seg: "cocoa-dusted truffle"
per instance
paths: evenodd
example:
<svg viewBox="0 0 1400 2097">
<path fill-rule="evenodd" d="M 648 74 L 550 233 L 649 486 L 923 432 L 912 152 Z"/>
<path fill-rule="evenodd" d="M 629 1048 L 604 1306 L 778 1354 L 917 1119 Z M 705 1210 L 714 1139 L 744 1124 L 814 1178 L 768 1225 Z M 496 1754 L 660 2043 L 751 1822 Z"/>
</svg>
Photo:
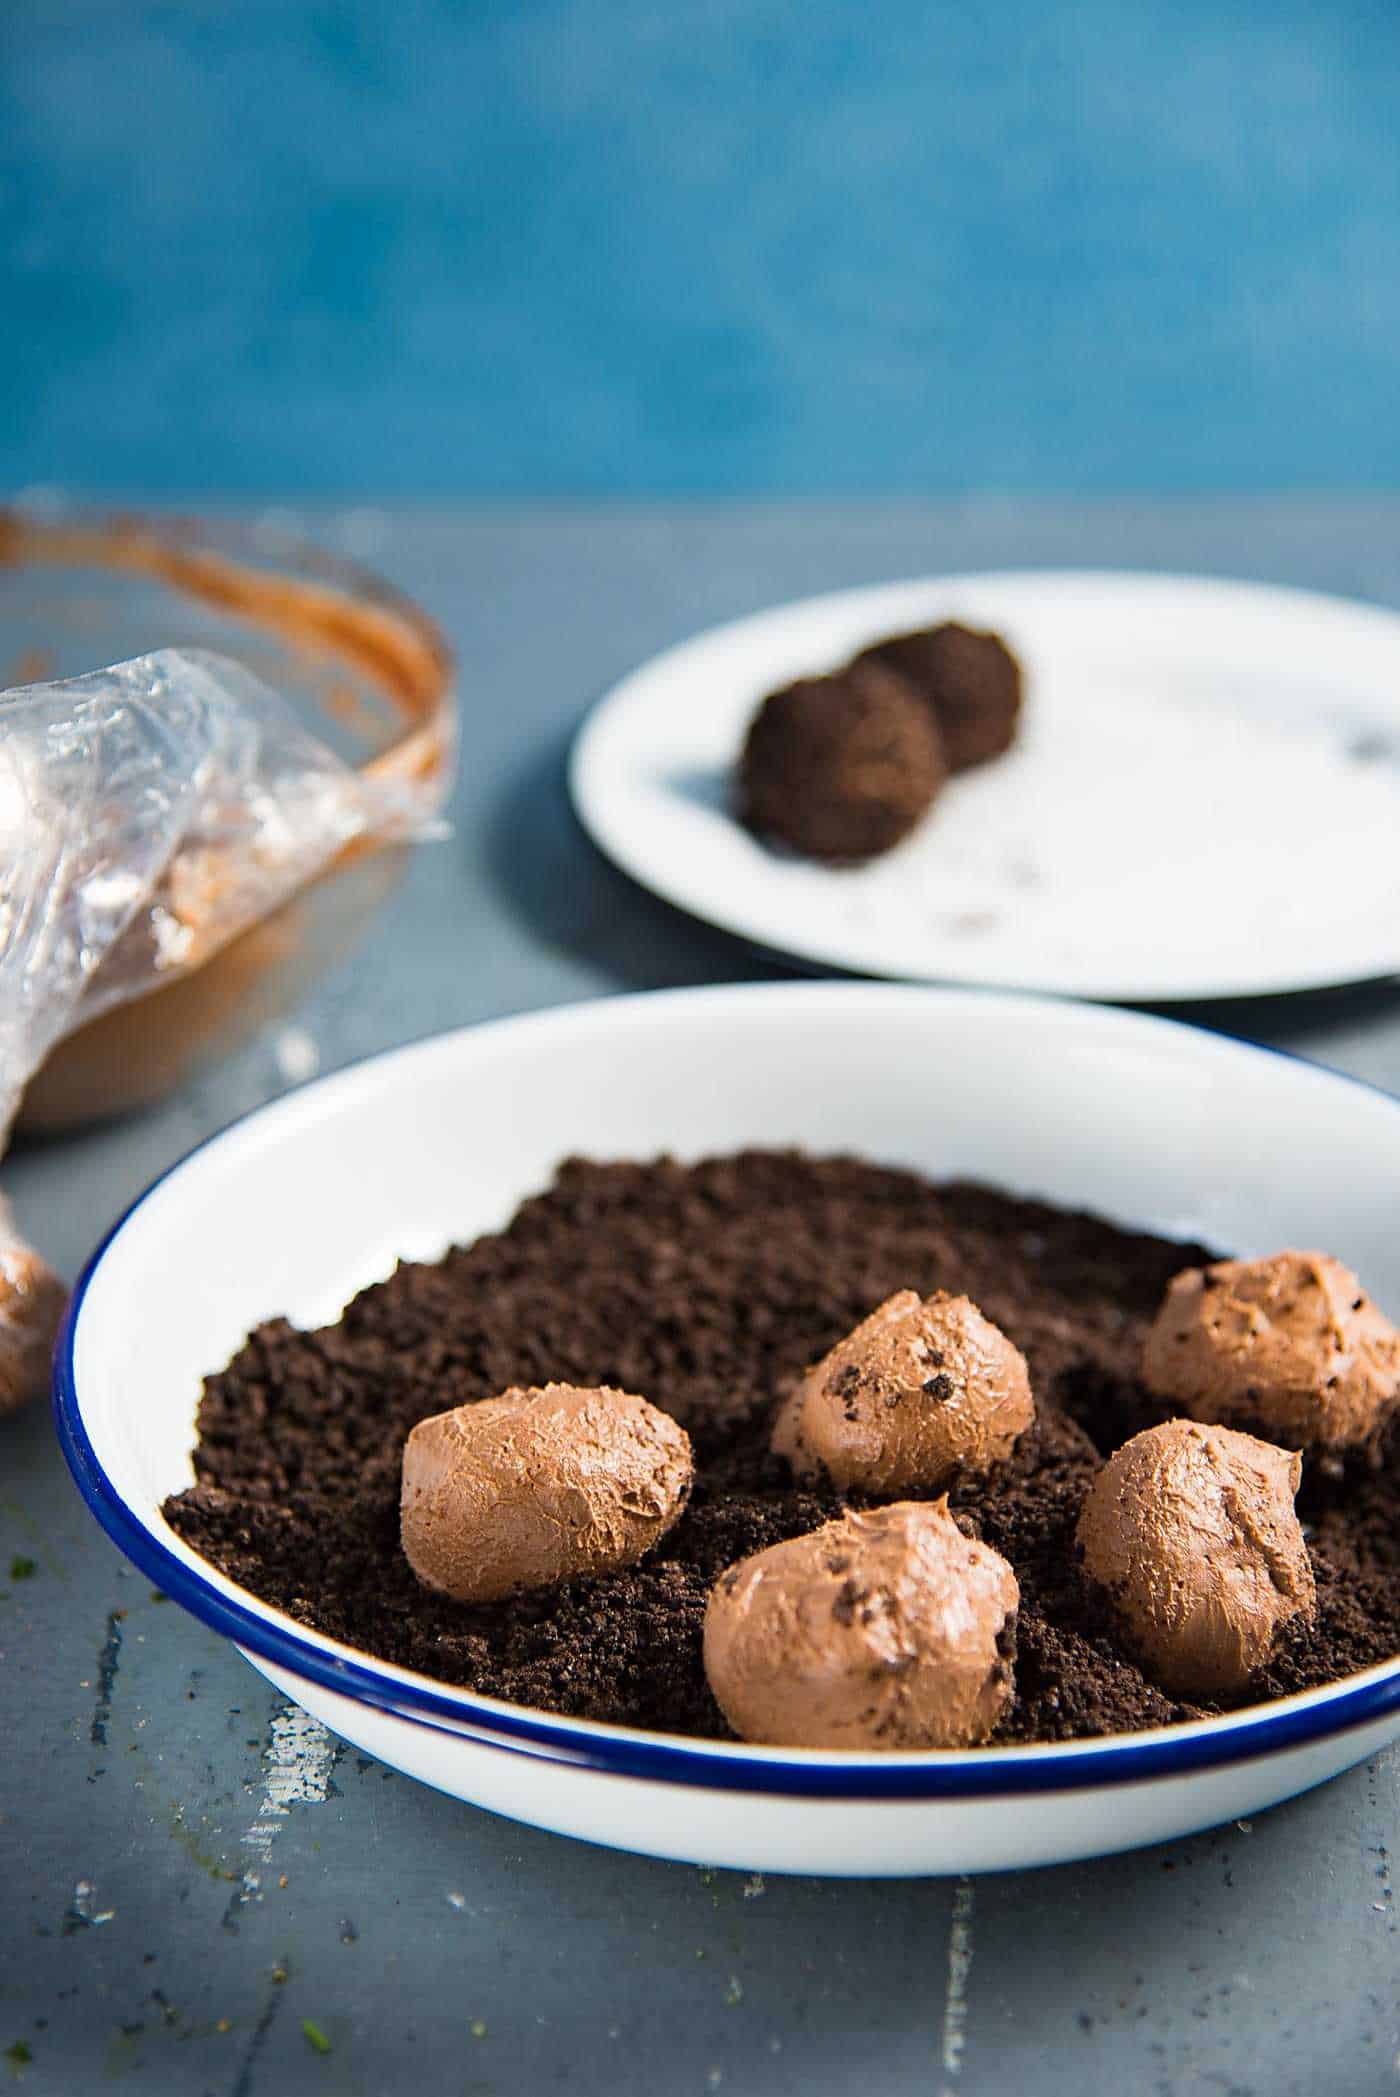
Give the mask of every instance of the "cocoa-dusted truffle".
<svg viewBox="0 0 1400 2097">
<path fill-rule="evenodd" d="M 881 640 L 856 657 L 853 667 L 874 664 L 896 672 L 916 689 L 933 710 L 940 726 L 949 769 L 956 772 L 999 756 L 1010 748 L 1018 730 L 1024 683 L 1019 662 L 998 635 L 950 622 Z"/>
<path fill-rule="evenodd" d="M 1026 1360 L 968 1298 L 939 1292 L 923 1300 L 911 1289 L 891 1296 L 809 1371 L 776 1419 L 772 1446 L 804 1476 L 823 1470 L 839 1486 L 877 1494 L 944 1487 L 963 1471 L 984 1472 L 1006 1459 L 1035 1416 Z"/>
<path fill-rule="evenodd" d="M 1088 1490 L 1076 1532 L 1085 1574 L 1104 1591 L 1126 1638 L 1148 1672 L 1168 1691 L 1187 1698 L 1226 1699 L 1243 1691 L 1251 1675 L 1268 1660 L 1280 1627 L 1315 1610 L 1315 1579 L 1293 1502 L 1301 1474 L 1301 1457 L 1229 1428 L 1176 1419 L 1134 1436 L 1111 1456 Z"/>
<path fill-rule="evenodd" d="M 704 1626 L 704 1663 L 710 1687 L 734 1731 L 750 1741 L 801 1747 L 893 1750 L 971 1745 L 987 1738 L 1012 1696 L 1012 1658 L 1019 1589 L 1011 1568 L 997 1552 L 962 1535 L 945 1502 L 901 1503 L 832 1521 L 817 1530 L 770 1547 L 724 1572 L 710 1596 Z"/>
<path fill-rule="evenodd" d="M 1248 1426 L 1287 1446 L 1333 1449 L 1372 1441 L 1400 1401 L 1400 1334 L 1341 1263 L 1321 1253 L 1286 1251 L 1264 1259 L 1224 1261 L 1175 1276 L 1144 1344 L 1144 1377 L 1150 1387 L 1194 1418 Z"/>
<path fill-rule="evenodd" d="M 877 665 L 864 665 L 821 677 L 804 678 L 766 697 L 749 728 L 739 773 L 739 813 L 749 829 L 806 856 L 835 863 L 857 863 L 883 852 L 899 842 L 925 814 L 946 777 L 947 767 L 938 726 L 918 696 L 897 675 Z"/>
<path fill-rule="evenodd" d="M 484 1601 L 626 1566 L 638 1560 L 669 1530 L 685 1506 L 694 1472 L 688 1436 L 672 1418 L 641 1397 L 614 1389 L 553 1384 L 537 1389 L 518 1389 L 423 1420 L 409 1433 L 403 1453 L 401 1536 L 404 1552 L 422 1585 L 462 1601 Z"/>
</svg>

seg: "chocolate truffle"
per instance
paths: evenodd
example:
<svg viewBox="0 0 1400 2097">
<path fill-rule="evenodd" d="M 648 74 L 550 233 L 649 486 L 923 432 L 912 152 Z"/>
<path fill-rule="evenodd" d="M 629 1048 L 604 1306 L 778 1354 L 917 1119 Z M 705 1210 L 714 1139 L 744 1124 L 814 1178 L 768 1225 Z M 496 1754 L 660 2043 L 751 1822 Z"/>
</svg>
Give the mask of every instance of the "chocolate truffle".
<svg viewBox="0 0 1400 2097">
<path fill-rule="evenodd" d="M 710 1595 L 704 1626 L 704 1662 L 709 1685 L 734 1732 L 751 1741 L 799 1747 L 886 1750 L 968 1746 L 986 1739 L 1011 1698 L 1015 1619 L 1020 1594 L 1012 1569 L 998 1553 L 962 1534 L 944 1502 L 902 1503 L 843 1518 L 761 1551 L 724 1572 Z"/>
<path fill-rule="evenodd" d="M 938 727 L 916 693 L 893 673 L 875 664 L 797 681 L 767 697 L 750 725 L 741 762 L 738 786 L 740 817 L 750 829 L 805 856 L 835 863 L 856 863 L 877 855 L 899 842 L 926 813 L 948 772 Z"/>
<path fill-rule="evenodd" d="M 1251 1674 L 1268 1660 L 1281 1625 L 1315 1611 L 1314 1576 L 1293 1502 L 1301 1474 L 1301 1457 L 1231 1429 L 1177 1418 L 1135 1436 L 1116 1451 L 1091 1484 L 1079 1518 L 1077 1537 L 1086 1576 L 1103 1590 L 1128 1642 L 1160 1686 L 1184 1698 L 1229 1699 L 1244 1690 Z"/>
<path fill-rule="evenodd" d="M 1246 1425 L 1287 1446 L 1333 1449 L 1373 1441 L 1400 1399 L 1400 1333 L 1371 1301 L 1349 1269 L 1324 1254 L 1289 1251 L 1255 1261 L 1225 1261 L 1176 1275 L 1144 1343 L 1144 1377 L 1150 1388 L 1196 1419 Z"/>
<path fill-rule="evenodd" d="M 0 1206 L 0 1417 L 17 1410 L 48 1391 L 53 1347 L 67 1299 L 65 1286 L 37 1252 L 9 1233 L 7 1212 Z"/>
<path fill-rule="evenodd" d="M 422 1420 L 409 1434 L 402 1455 L 401 1536 L 404 1553 L 422 1585 L 462 1601 L 484 1601 L 622 1567 L 638 1560 L 669 1530 L 685 1506 L 694 1472 L 688 1436 L 672 1418 L 641 1397 L 610 1388 L 588 1389 L 555 1383 L 538 1389 L 517 1389 Z"/>
<path fill-rule="evenodd" d="M 937 717 L 950 770 L 959 771 L 1002 755 L 1014 742 L 1020 718 L 1023 682 L 1020 664 L 999 636 L 953 622 L 888 638 L 860 653 L 852 667 L 875 664 L 896 672 L 919 692 Z"/>
<path fill-rule="evenodd" d="M 775 1421 L 772 1446 L 803 1476 L 824 1471 L 837 1486 L 876 1494 L 940 1489 L 964 1471 L 983 1472 L 1006 1460 L 1035 1415 L 1025 1358 L 967 1297 L 936 1293 L 925 1300 L 906 1289 L 886 1300 L 808 1372 Z"/>
</svg>

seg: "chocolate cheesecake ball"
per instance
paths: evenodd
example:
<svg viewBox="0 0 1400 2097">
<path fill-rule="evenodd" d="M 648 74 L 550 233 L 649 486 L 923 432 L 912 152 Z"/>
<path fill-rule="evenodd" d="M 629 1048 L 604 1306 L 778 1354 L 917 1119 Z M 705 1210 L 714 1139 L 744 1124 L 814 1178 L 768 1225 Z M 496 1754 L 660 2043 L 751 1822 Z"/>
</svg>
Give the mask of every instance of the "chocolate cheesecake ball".
<svg viewBox="0 0 1400 2097">
<path fill-rule="evenodd" d="M 893 1505 L 829 1522 L 814 1532 L 771 1546 L 726 1571 L 711 1592 L 704 1625 L 704 1664 L 709 1685 L 732 1728 L 745 1740 L 798 1747 L 888 1750 L 967 1746 L 986 1739 L 1012 1696 L 1015 1621 L 1020 1592 L 1012 1569 L 996 1551 L 965 1537 L 942 1502 Z"/>
<path fill-rule="evenodd" d="M 676 1421 L 641 1397 L 614 1389 L 556 1385 L 518 1389 L 420 1421 L 406 1439 L 402 1465 L 401 1542 L 413 1571 L 423 1585 L 460 1601 L 481 1602 L 627 1566 L 640 1558 L 670 1530 L 686 1504 L 694 1472 L 689 1438 Z"/>
<path fill-rule="evenodd" d="M 1005 1461 L 1036 1414 L 1024 1357 L 969 1299 L 940 1292 L 924 1299 L 905 1289 L 882 1304 L 808 1372 L 775 1421 L 772 1446 L 804 1477 L 824 1472 L 836 1485 L 876 1495 L 943 1488 L 965 1471 L 984 1472 Z"/>
<path fill-rule="evenodd" d="M 1143 1374 L 1151 1389 L 1194 1418 L 1249 1427 L 1288 1447 L 1336 1450 L 1374 1441 L 1400 1402 L 1400 1335 L 1343 1264 L 1321 1253 L 1288 1251 L 1255 1261 L 1224 1261 L 1176 1275 L 1144 1343 Z"/>
<path fill-rule="evenodd" d="M 950 622 L 892 637 L 873 645 L 855 658 L 852 669 L 873 664 L 895 672 L 921 694 L 939 722 L 949 769 L 956 772 L 1005 754 L 1015 740 L 1022 708 L 1023 678 L 1020 663 L 998 635 Z"/>
<path fill-rule="evenodd" d="M 1134 1437 L 1115 1452 L 1091 1485 L 1078 1520 L 1077 1539 L 1085 1575 L 1105 1593 L 1125 1640 L 1160 1686 L 1183 1698 L 1230 1699 L 1244 1690 L 1251 1675 L 1269 1659 L 1280 1627 L 1315 1610 L 1315 1580 L 1293 1501 L 1301 1476 L 1301 1457 L 1233 1429 L 1174 1419 Z"/>
<path fill-rule="evenodd" d="M 767 697 L 751 723 L 738 772 L 738 808 L 743 823 L 755 833 L 805 856 L 836 864 L 861 862 L 890 849 L 910 832 L 930 807 L 948 772 L 938 725 L 916 694 L 895 674 L 874 664 L 797 681 Z"/>
<path fill-rule="evenodd" d="M 67 1301 L 67 1289 L 40 1255 L 7 1230 L 8 1214 L 0 1203 L 0 1418 L 48 1392 L 54 1344 Z"/>
</svg>

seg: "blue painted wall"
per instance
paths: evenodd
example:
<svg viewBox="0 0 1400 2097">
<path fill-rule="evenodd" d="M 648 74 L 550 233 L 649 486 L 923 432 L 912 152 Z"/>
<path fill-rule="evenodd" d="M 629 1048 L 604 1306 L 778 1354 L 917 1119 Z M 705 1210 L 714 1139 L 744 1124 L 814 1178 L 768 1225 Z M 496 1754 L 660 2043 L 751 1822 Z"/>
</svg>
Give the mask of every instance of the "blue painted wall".
<svg viewBox="0 0 1400 2097">
<path fill-rule="evenodd" d="M 1400 0 L 1003 0 L 1003 5 L 801 0 L 321 0 L 0 0 L 0 483 L 63 482 L 100 490 L 462 494 L 1373 487 L 1400 486 Z"/>
</svg>

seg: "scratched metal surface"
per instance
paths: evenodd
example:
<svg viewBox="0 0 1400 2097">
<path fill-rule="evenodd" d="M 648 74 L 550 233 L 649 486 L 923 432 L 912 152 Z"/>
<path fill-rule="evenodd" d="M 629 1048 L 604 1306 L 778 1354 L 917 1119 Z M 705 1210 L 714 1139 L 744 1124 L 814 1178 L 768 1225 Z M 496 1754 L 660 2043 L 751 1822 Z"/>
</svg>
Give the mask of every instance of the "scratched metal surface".
<svg viewBox="0 0 1400 2097">
<path fill-rule="evenodd" d="M 1391 1755 L 1259 1820 L 1161 1851 L 973 1884 L 758 1881 L 631 1859 L 523 1830 L 441 1798 L 338 1746 L 115 1556 L 70 1489 L 43 1414 L 0 1427 L 0 2076 L 36 2097 L 126 2085 L 154 2097 L 544 2091 L 822 2097 L 856 2087 L 879 2093 L 1123 2090 L 1371 2093 L 1400 2085 L 1400 2011 L 1391 1859 L 1400 1831 L 1400 1758 Z M 592 694 L 635 659 L 691 628 L 791 593 L 948 565 L 1067 560 L 1201 568 L 1348 589 L 1400 605 L 1400 503 L 1234 504 L 391 515 L 329 512 L 312 521 L 325 539 L 366 553 L 434 608 L 460 648 L 467 731 L 454 839 L 421 852 L 406 888 L 355 965 L 312 997 L 292 1034 L 271 1036 L 177 1101 L 137 1121 L 12 1156 L 4 1178 L 33 1234 L 70 1273 L 108 1217 L 196 1139 L 307 1073 L 455 1022 L 626 988 L 776 973 L 776 967 L 656 906 L 597 861 L 571 823 L 559 778 L 564 741 Z M 1400 1089 L 1400 992 L 1386 989 L 1204 1015 Z"/>
</svg>

